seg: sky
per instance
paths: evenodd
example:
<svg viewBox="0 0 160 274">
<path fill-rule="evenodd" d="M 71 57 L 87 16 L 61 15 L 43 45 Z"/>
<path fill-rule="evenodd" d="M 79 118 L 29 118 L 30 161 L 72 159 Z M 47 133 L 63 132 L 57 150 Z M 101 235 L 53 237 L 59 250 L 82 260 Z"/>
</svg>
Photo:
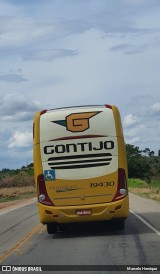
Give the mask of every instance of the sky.
<svg viewBox="0 0 160 274">
<path fill-rule="evenodd" d="M 120 110 L 125 140 L 127 144 L 137 146 L 142 150 L 148 148 L 157 154 L 160 147 L 160 23 L 160 0 L 154 0 L 22 0 L 0 0 L 0 170 L 4 168 L 16 169 L 33 162 L 33 148 L 32 131 L 33 117 L 36 111 L 68 106 L 109 104 L 117 106 Z"/>
</svg>

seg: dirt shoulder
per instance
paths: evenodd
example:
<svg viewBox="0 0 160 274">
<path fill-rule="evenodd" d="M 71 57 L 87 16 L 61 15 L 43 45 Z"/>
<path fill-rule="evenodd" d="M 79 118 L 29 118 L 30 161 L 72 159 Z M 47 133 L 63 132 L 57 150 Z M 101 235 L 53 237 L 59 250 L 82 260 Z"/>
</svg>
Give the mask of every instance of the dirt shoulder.
<svg viewBox="0 0 160 274">
<path fill-rule="evenodd" d="M 152 188 L 153 189 L 147 188 L 129 188 L 129 191 L 132 193 L 145 198 L 153 200 L 158 201 L 160 202 L 160 189 L 156 188 L 158 189 L 154 188 L 156 189 Z"/>
<path fill-rule="evenodd" d="M 25 199 L 17 200 L 5 202 L 0 203 L 0 210 L 6 208 L 18 205 L 21 205 L 31 200 L 32 199 L 34 198 L 27 198 Z"/>
</svg>

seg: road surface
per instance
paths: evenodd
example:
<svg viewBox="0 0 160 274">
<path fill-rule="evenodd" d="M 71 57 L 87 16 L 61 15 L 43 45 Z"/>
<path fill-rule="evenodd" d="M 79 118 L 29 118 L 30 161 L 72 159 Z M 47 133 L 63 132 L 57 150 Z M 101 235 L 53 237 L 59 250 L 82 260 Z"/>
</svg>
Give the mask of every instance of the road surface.
<svg viewBox="0 0 160 274">
<path fill-rule="evenodd" d="M 41 266 L 39 265 L 50 266 L 57 266 L 55 273 L 93 273 L 106 273 L 107 265 L 113 266 L 115 273 L 126 273 L 120 266 L 131 266 L 142 267 L 140 266 L 154 267 L 160 264 L 160 203 L 158 202 L 139 197 L 130 193 L 130 216 L 126 221 L 126 226 L 124 231 L 116 231 L 102 223 L 100 224 L 86 224 L 79 227 L 72 227 L 66 231 L 60 231 L 55 235 L 48 235 L 46 231 L 46 227 L 39 223 L 38 217 L 37 204 L 34 199 L 30 200 L 28 204 L 24 202 L 21 206 L 2 209 L 0 211 L 0 246 L 1 266 L 21 266 L 32 265 Z M 63 269 L 58 269 L 59 265 L 64 266 Z M 14 268 L 14 273 L 21 273 Z M 53 273 L 48 270 L 42 273 Z M 37 269 L 37 273 L 41 273 L 40 269 Z M 138 269 L 135 273 L 142 273 Z M 154 273 L 150 271 L 145 271 L 145 273 Z M 155 271 L 155 273 L 160 273 L 160 271 Z M 22 268 L 18 270 L 26 270 Z M 4 273 L 10 273 L 9 271 Z"/>
</svg>

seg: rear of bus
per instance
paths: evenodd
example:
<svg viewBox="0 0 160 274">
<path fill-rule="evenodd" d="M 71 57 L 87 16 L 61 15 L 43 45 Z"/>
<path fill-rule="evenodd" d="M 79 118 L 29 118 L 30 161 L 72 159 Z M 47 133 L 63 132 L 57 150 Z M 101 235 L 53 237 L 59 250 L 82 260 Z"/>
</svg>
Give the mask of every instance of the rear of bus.
<svg viewBox="0 0 160 274">
<path fill-rule="evenodd" d="M 60 225 L 78 222 L 85 222 L 114 220 L 116 226 L 120 229 L 124 228 L 125 219 L 128 217 L 129 211 L 127 180 L 127 170 L 126 153 L 120 116 L 117 106 L 103 105 L 101 106 L 92 106 L 72 107 L 42 111 L 35 114 L 34 121 L 34 162 L 35 180 L 37 191 L 40 223 L 47 224 L 47 230 L 49 234 L 55 233 Z"/>
</svg>

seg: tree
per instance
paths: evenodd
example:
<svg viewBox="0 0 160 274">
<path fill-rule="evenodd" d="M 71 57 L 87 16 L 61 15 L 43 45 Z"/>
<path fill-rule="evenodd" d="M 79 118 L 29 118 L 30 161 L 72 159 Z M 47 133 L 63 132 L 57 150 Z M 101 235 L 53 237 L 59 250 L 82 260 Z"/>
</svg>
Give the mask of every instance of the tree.
<svg viewBox="0 0 160 274">
<path fill-rule="evenodd" d="M 145 148 L 143 151 L 143 153 L 147 155 L 148 156 L 150 152 L 150 149 L 149 148 Z"/>
<path fill-rule="evenodd" d="M 155 154 L 155 152 L 150 150 L 149 148 L 145 148 L 142 152 L 145 154 L 147 155 L 145 156 L 153 157 Z"/>
<path fill-rule="evenodd" d="M 147 160 L 147 157 L 142 156 L 142 152 L 145 152 L 139 149 L 139 147 L 133 145 L 127 144 L 126 146 L 128 165 L 128 169 L 129 177 L 132 178 L 136 178 L 145 179 L 149 181 L 151 176 L 151 173 L 150 166 Z"/>
<path fill-rule="evenodd" d="M 155 153 L 154 151 L 150 151 L 149 154 L 150 157 L 153 157 Z"/>
</svg>

